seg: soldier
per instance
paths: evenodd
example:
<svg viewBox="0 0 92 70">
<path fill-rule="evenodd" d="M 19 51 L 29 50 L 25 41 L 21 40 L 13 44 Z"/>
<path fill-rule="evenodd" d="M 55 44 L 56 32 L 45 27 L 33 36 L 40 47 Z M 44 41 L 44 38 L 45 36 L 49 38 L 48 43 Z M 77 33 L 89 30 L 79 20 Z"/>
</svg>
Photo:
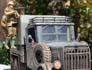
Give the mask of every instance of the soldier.
<svg viewBox="0 0 92 70">
<path fill-rule="evenodd" d="M 5 45 L 8 46 L 9 41 L 10 42 L 10 46 L 13 48 L 15 48 L 14 44 L 16 37 L 16 29 L 17 19 L 18 19 L 20 15 L 18 13 L 14 8 L 15 4 L 14 1 L 10 1 L 9 3 L 8 1 L 8 4 L 4 11 L 4 16 L 2 17 L 1 24 L 3 27 L 7 29 L 7 36 L 6 40 L 7 40 Z"/>
</svg>

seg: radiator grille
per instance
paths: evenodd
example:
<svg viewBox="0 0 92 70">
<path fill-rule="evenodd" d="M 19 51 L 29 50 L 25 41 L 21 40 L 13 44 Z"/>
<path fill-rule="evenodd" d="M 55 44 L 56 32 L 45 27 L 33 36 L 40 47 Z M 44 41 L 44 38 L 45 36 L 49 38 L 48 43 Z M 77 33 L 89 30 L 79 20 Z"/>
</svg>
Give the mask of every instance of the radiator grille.
<svg viewBox="0 0 92 70">
<path fill-rule="evenodd" d="M 68 47 L 64 49 L 64 70 L 91 70 L 91 64 L 90 59 L 91 61 L 90 54 L 90 49 L 87 47 L 83 47 L 75 48 L 71 47 L 73 48 L 68 48 Z"/>
<path fill-rule="evenodd" d="M 63 57 L 63 49 L 61 48 L 51 48 L 52 60 L 53 63 L 55 60 L 60 60 L 62 63 L 63 59 L 62 61 Z"/>
</svg>

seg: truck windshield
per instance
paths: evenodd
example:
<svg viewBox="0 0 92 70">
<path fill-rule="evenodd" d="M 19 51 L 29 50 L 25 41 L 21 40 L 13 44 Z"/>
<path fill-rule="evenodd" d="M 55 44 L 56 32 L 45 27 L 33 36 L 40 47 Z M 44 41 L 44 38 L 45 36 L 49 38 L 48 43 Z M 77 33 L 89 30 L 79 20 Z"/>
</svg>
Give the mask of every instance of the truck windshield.
<svg viewBox="0 0 92 70">
<path fill-rule="evenodd" d="M 54 42 L 52 41 L 56 42 L 54 41 L 59 42 L 63 41 L 61 42 L 70 41 L 72 40 L 72 31 L 71 26 L 65 25 L 56 26 L 52 25 L 43 25 L 42 28 L 42 33 L 41 31 L 42 35 L 42 41 L 49 42 Z"/>
</svg>

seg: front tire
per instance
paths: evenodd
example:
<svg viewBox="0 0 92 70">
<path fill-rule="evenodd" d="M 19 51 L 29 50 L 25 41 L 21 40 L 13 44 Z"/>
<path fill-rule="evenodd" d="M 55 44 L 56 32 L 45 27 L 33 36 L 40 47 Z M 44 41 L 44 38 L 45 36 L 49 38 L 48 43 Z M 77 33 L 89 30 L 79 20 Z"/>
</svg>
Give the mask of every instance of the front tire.
<svg viewBox="0 0 92 70">
<path fill-rule="evenodd" d="M 36 44 L 34 48 L 34 53 L 37 63 L 39 64 L 47 62 L 51 62 L 51 52 L 49 47 L 44 43 L 38 43 L 40 44 Z"/>
<path fill-rule="evenodd" d="M 39 68 L 36 70 L 45 70 L 41 67 L 37 67 Z"/>
</svg>

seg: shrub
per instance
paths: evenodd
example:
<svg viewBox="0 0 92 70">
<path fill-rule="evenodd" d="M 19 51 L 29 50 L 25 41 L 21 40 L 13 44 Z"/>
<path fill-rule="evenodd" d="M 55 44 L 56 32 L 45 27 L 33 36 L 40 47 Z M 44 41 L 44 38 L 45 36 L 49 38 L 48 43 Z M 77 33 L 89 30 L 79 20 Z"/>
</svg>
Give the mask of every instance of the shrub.
<svg viewBox="0 0 92 70">
<path fill-rule="evenodd" d="M 0 64 L 6 64 L 6 65 L 10 64 L 9 58 L 9 54 L 8 50 L 0 48 Z"/>
</svg>

